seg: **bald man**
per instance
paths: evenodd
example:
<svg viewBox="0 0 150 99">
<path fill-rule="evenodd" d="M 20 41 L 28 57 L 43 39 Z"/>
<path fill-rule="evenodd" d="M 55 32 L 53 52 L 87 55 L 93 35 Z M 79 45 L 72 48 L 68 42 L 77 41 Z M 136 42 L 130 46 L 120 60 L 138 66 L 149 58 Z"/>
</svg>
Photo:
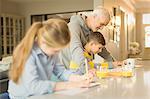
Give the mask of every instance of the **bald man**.
<svg viewBox="0 0 150 99">
<path fill-rule="evenodd" d="M 70 62 L 75 64 L 79 66 L 79 68 L 76 68 L 74 71 L 74 73 L 79 74 L 84 74 L 85 72 L 85 58 L 83 54 L 83 50 L 84 50 L 83 46 L 86 44 L 89 34 L 94 32 L 100 29 L 101 29 L 109 23 L 110 19 L 110 15 L 108 11 L 104 8 L 100 6 L 95 9 L 94 10 L 91 14 L 87 16 L 75 15 L 71 17 L 70 22 L 68 25 L 71 33 L 71 41 L 69 46 L 61 51 L 60 54 L 60 58 L 61 62 L 65 65 L 67 69 L 71 69 L 68 67 L 71 65 Z M 106 60 L 109 61 L 113 61 L 113 59 L 110 54 L 106 49 L 107 48 L 103 48 L 101 53 L 97 53 L 101 56 Z"/>
</svg>

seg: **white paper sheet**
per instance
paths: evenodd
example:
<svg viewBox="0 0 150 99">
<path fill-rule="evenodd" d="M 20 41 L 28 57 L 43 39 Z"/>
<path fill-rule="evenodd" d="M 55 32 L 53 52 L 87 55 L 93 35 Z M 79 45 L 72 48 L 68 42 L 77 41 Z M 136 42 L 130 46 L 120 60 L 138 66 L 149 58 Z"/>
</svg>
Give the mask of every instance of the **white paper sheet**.
<svg viewBox="0 0 150 99">
<path fill-rule="evenodd" d="M 55 94 L 57 94 L 70 95 L 71 96 L 79 94 L 88 90 L 90 90 L 88 89 L 95 86 L 97 86 L 101 84 L 98 82 L 93 82 L 95 83 L 91 83 L 89 87 L 89 88 L 76 88 L 72 89 L 66 90 L 55 92 Z"/>
</svg>

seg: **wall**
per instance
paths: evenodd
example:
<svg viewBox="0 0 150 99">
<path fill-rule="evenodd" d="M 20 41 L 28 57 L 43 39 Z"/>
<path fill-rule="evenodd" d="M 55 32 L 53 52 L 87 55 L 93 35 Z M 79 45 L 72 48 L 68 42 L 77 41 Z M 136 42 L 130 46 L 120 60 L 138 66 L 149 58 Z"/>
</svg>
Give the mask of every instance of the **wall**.
<svg viewBox="0 0 150 99">
<path fill-rule="evenodd" d="M 0 0 L 0 12 L 1 14 L 2 6 L 2 0 Z"/>
<path fill-rule="evenodd" d="M 141 8 L 137 9 L 136 17 L 137 21 L 136 19 L 137 23 L 137 26 L 136 24 L 137 30 L 137 37 L 136 38 L 139 43 L 140 43 L 141 47 L 141 49 L 145 50 L 144 49 L 144 33 L 143 26 L 145 25 L 142 25 L 142 14 L 146 13 L 150 13 L 150 9 L 146 8 Z"/>
<path fill-rule="evenodd" d="M 6 0 L 1 0 L 1 4 L 0 2 L 1 6 L 1 13 L 14 14 L 20 15 L 20 8 L 19 4 L 18 4 L 14 2 L 9 2 Z"/>
<path fill-rule="evenodd" d="M 21 4 L 20 3 L 22 11 L 21 12 L 22 15 L 25 16 L 26 20 L 26 30 L 30 25 L 30 17 L 31 15 L 42 14 L 48 14 L 53 13 L 66 12 L 75 11 L 84 10 L 88 10 L 93 9 L 93 0 L 59 0 L 59 3 L 58 0 L 49 0 L 51 1 L 35 2 L 37 3 L 32 2 L 28 3 L 29 2 Z"/>
<path fill-rule="evenodd" d="M 135 5 L 130 4 L 132 3 L 128 1 L 130 0 L 126 1 L 128 0 L 105 0 L 104 3 L 104 8 L 105 6 L 108 10 L 109 9 L 110 12 L 113 17 L 113 7 L 120 8 L 116 10 L 119 11 L 119 14 L 118 14 L 121 18 L 121 26 L 120 35 L 119 50 L 120 48 L 119 53 L 120 53 L 119 55 L 121 60 L 122 60 L 128 57 L 128 42 L 131 41 L 135 41 L 136 39 L 136 33 L 135 35 L 136 31 L 135 18 L 135 14 L 136 10 L 134 6 Z M 132 25 L 132 29 L 131 27 L 130 29 L 131 26 L 130 26 L 126 25 L 129 24 L 127 18 L 127 15 L 133 16 L 134 20 L 134 23 L 130 23 L 130 25 Z M 122 11 L 120 14 L 120 10 Z M 129 28 L 128 30 L 127 26 L 129 27 Z M 128 38 L 130 39 L 127 39 Z"/>
<path fill-rule="evenodd" d="M 136 28 L 137 26 L 137 38 L 136 36 L 137 42 L 139 42 L 141 46 L 140 47 L 142 51 L 142 55 L 141 53 L 143 59 L 150 59 L 150 49 L 146 48 L 147 49 L 144 48 L 145 40 L 144 26 L 142 22 L 142 15 L 146 13 L 150 13 L 150 9 L 148 8 L 138 8 L 137 11 L 136 15 L 137 23 Z"/>
<path fill-rule="evenodd" d="M 2 40 L 0 38 L 0 61 L 2 58 L 2 50 L 1 52 L 2 48 L 1 50 L 2 46 Z M 0 1 L 0 14 L 1 12 L 1 3 L 2 5 L 1 0 Z M 0 20 L 0 25 L 1 23 L 1 18 Z M 0 36 L 1 38 L 1 34 L 0 32 Z M 0 31 L 1 31 L 1 30 L 0 29 Z"/>
<path fill-rule="evenodd" d="M 142 28 L 142 13 L 137 12 L 136 15 L 136 24 L 137 22 L 136 27 L 136 32 L 137 30 L 136 35 L 137 33 L 136 39 L 139 44 L 140 42 L 141 47 L 140 45 L 141 50 L 144 46 L 143 45 L 143 43 L 144 43 L 142 39 L 143 39 L 143 36 L 142 33 L 143 35 L 142 31 L 143 33 Z"/>
<path fill-rule="evenodd" d="M 94 8 L 96 8 L 98 6 L 104 6 L 104 0 L 95 0 L 93 1 L 94 3 Z"/>
<path fill-rule="evenodd" d="M 94 3 L 98 3 L 97 2 L 100 4 L 104 3 L 102 1 L 104 0 L 49 0 L 51 1 L 46 0 L 40 1 L 42 0 L 38 1 L 23 1 L 13 2 L 9 1 L 9 2 L 6 0 L 0 0 L 0 13 L 15 14 L 25 16 L 26 28 L 27 29 L 30 25 L 30 17 L 31 15 L 42 14 L 47 14 L 54 13 L 65 12 L 76 11 L 85 10 L 89 10 L 93 9 L 95 5 Z"/>
</svg>

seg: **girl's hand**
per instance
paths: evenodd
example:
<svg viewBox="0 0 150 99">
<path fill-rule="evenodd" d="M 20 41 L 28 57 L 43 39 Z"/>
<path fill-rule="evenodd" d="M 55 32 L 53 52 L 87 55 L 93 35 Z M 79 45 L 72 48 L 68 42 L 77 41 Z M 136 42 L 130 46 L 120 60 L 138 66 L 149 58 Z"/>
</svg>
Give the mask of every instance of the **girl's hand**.
<svg viewBox="0 0 150 99">
<path fill-rule="evenodd" d="M 90 81 L 88 80 L 83 80 L 81 81 L 80 81 L 76 82 L 78 81 L 74 82 L 70 81 L 66 82 L 57 82 L 55 86 L 54 91 L 66 90 L 76 88 L 88 88 L 90 85 Z"/>
<path fill-rule="evenodd" d="M 82 76 L 83 81 L 84 80 L 89 80 L 87 81 L 92 82 L 94 80 L 95 72 L 93 71 L 89 71 L 89 73 Z"/>
<path fill-rule="evenodd" d="M 94 76 L 96 76 L 96 69 L 90 69 L 89 72 L 91 74 Z"/>
<path fill-rule="evenodd" d="M 80 75 L 74 75 L 74 74 L 70 76 L 69 81 L 76 82 L 81 81 L 88 80 L 92 82 L 94 77 L 96 74 L 96 70 L 94 69 L 91 70 L 90 69 L 88 74 Z"/>
<path fill-rule="evenodd" d="M 90 81 L 89 80 L 86 80 L 79 82 L 79 87 L 84 88 L 88 88 L 90 84 Z"/>
<path fill-rule="evenodd" d="M 72 74 L 69 79 L 69 81 L 73 82 L 77 82 L 85 80 L 84 76 L 82 75 L 78 75 Z"/>
<path fill-rule="evenodd" d="M 72 82 L 68 82 L 67 86 L 66 84 L 66 89 L 80 88 L 88 88 L 90 84 L 91 83 L 87 80 L 83 80 L 85 81 Z"/>
</svg>

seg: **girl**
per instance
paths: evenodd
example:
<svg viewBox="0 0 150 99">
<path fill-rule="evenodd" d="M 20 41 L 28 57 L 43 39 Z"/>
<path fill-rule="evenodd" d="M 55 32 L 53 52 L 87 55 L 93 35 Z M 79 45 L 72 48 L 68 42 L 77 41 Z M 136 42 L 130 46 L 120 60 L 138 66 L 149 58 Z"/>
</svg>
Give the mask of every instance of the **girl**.
<svg viewBox="0 0 150 99">
<path fill-rule="evenodd" d="M 57 53 L 62 49 L 68 45 L 70 41 L 70 33 L 66 22 L 62 20 L 58 19 L 50 19 L 45 22 L 37 22 L 33 24 L 27 32 L 25 36 L 18 46 L 16 48 L 13 53 L 13 62 L 10 68 L 9 74 L 9 78 L 10 78 L 8 91 L 11 99 L 25 99 L 30 96 L 44 94 L 51 93 L 55 91 L 77 87 L 88 87 L 89 85 L 89 80 L 84 80 L 76 82 L 71 82 L 76 78 L 85 78 L 85 76 L 79 77 L 81 76 L 72 75 L 72 72 L 70 71 L 65 70 L 63 65 L 61 64 L 60 64 Z M 69 80 L 68 82 L 56 82 L 50 81 L 50 79 L 53 72 L 59 79 L 66 81 Z"/>
</svg>

